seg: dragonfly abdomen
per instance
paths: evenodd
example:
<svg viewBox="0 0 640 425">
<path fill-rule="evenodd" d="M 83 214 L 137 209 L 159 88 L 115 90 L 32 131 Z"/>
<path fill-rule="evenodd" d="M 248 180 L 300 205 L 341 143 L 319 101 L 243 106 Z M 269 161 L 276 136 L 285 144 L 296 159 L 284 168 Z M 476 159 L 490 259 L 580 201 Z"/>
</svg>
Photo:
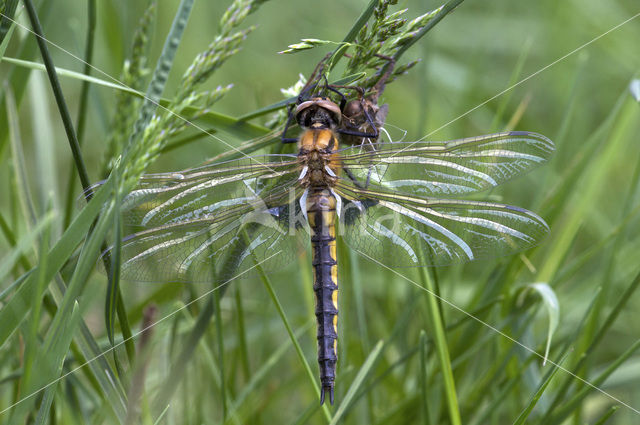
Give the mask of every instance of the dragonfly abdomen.
<svg viewBox="0 0 640 425">
<path fill-rule="evenodd" d="M 337 359 L 337 330 L 338 296 L 337 266 L 335 228 L 336 206 L 336 199 L 329 190 L 322 188 L 312 188 L 307 199 L 307 212 L 311 233 L 312 254 L 314 281 L 313 287 L 316 298 L 316 305 L 315 312 L 317 320 L 318 360 L 322 387 L 321 392 L 321 405 L 324 401 L 325 394 L 329 392 L 329 400 L 333 405 L 334 393 L 335 370 Z"/>
</svg>

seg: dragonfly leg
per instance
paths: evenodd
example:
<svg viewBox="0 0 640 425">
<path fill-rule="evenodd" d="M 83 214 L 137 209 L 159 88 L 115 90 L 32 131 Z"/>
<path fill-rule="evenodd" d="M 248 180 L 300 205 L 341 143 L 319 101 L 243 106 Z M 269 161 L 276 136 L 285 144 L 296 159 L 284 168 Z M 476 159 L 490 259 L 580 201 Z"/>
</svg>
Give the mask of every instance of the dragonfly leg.
<svg viewBox="0 0 640 425">
<path fill-rule="evenodd" d="M 297 142 L 297 139 L 287 138 L 286 135 L 287 132 L 291 123 L 293 117 L 292 113 L 293 107 L 296 105 L 292 104 L 289 108 L 288 113 L 288 117 L 284 128 L 281 134 L 281 139 L 282 143 L 290 143 Z"/>
<path fill-rule="evenodd" d="M 368 185 L 369 180 L 369 176 L 364 186 L 355 176 L 351 171 L 349 168 L 343 167 L 343 169 L 345 173 L 349 178 L 358 188 L 362 189 L 366 189 Z"/>
<path fill-rule="evenodd" d="M 331 85 L 327 84 L 326 88 L 331 91 L 335 93 L 339 96 L 340 96 L 340 110 L 343 111 L 347 103 L 346 96 L 335 87 L 341 87 L 343 86 L 339 86 Z"/>
</svg>

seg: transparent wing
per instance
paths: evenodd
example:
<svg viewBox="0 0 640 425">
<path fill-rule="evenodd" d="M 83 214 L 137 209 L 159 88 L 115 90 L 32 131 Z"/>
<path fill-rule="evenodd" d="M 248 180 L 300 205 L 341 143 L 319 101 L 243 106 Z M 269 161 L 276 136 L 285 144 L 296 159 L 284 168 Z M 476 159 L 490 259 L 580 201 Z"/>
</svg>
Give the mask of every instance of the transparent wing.
<svg viewBox="0 0 640 425">
<path fill-rule="evenodd" d="M 147 228 L 206 217 L 213 217 L 219 212 L 236 204 L 240 205 L 255 194 L 264 192 L 268 188 L 272 188 L 295 182 L 299 168 L 295 155 L 265 155 L 207 165 L 182 171 L 144 175 L 140 180 L 137 188 L 124 199 L 122 208 L 127 224 Z"/>
<path fill-rule="evenodd" d="M 554 150 L 554 144 L 544 136 L 530 132 L 514 131 L 443 142 L 411 142 L 377 144 L 374 150 L 363 151 L 360 147 L 350 147 L 340 151 L 341 159 L 346 173 L 362 187 L 385 189 L 425 197 L 435 196 L 448 197 L 463 195 L 487 189 L 528 171 L 548 160 Z"/>
<path fill-rule="evenodd" d="M 389 266 L 409 266 L 442 265 L 473 260 L 482 257 L 503 255 L 532 247 L 548 233 L 548 226 L 540 217 L 529 211 L 516 207 L 494 203 L 417 197 L 401 195 L 394 193 L 361 189 L 342 181 L 335 190 L 344 198 L 339 232 L 353 249 L 385 262 Z"/>
<path fill-rule="evenodd" d="M 294 157 L 282 156 L 283 161 L 274 161 L 272 157 L 263 157 L 210 165 L 181 172 L 147 175 L 142 178 L 139 188 L 133 191 L 123 202 L 123 213 L 126 221 L 139 231 L 124 238 L 122 243 L 121 266 L 123 279 L 137 281 L 221 282 L 243 274 L 254 267 L 256 262 L 267 268 L 285 264 L 301 249 L 299 239 L 293 236 L 304 223 L 294 221 L 296 217 L 302 217 L 298 201 L 301 190 L 298 185 L 299 169 Z"/>
</svg>

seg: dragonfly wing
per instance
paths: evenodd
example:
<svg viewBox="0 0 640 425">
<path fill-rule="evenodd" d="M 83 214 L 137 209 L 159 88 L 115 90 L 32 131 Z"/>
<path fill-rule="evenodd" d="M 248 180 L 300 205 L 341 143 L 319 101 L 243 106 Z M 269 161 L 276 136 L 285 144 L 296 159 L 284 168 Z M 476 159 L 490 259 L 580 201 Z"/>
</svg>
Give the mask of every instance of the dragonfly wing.
<svg viewBox="0 0 640 425">
<path fill-rule="evenodd" d="M 549 159 L 554 150 L 554 144 L 544 136 L 535 133 L 519 131 L 508 132 L 443 142 L 410 142 L 378 144 L 375 150 L 362 151 L 358 146 L 341 150 L 343 167 L 363 186 L 386 189 L 426 197 L 450 197 L 463 195 L 491 188 L 532 169 Z"/>
<path fill-rule="evenodd" d="M 256 165 L 243 160 L 196 169 L 185 172 L 144 176 L 140 186 L 124 202 L 124 219 L 138 231 L 122 239 L 121 270 L 123 279 L 136 281 L 223 282 L 253 269 L 258 262 L 266 269 L 289 263 L 291 257 L 300 249 L 292 217 L 300 214 L 296 200 L 301 190 L 297 183 L 299 170 L 294 162 L 272 162 Z"/>
<path fill-rule="evenodd" d="M 127 224 L 141 228 L 149 228 L 207 217 L 212 217 L 235 205 L 240 205 L 269 188 L 295 183 L 299 169 L 295 156 L 283 155 L 269 155 L 206 165 L 201 167 L 175 172 L 144 175 L 140 180 L 138 187 L 125 197 L 122 208 Z"/>
<path fill-rule="evenodd" d="M 338 194 L 344 198 L 340 232 L 352 248 L 371 257 L 383 259 L 388 266 L 410 266 L 443 265 L 473 260 L 482 257 L 503 255 L 527 249 L 535 245 L 547 234 L 549 229 L 544 220 L 532 212 L 516 207 L 496 203 L 456 200 L 419 198 L 387 192 L 362 191 L 339 184 Z"/>
</svg>

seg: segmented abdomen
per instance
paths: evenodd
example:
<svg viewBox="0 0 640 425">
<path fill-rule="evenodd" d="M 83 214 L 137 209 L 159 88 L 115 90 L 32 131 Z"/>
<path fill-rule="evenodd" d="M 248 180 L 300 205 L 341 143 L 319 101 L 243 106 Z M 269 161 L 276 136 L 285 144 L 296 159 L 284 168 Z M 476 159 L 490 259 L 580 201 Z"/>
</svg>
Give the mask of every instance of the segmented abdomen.
<svg viewBox="0 0 640 425">
<path fill-rule="evenodd" d="M 311 233 L 312 254 L 314 281 L 313 287 L 316 298 L 316 304 L 315 313 L 317 318 L 318 360 L 322 387 L 321 392 L 321 405 L 324 401 L 325 395 L 328 391 L 330 403 L 333 404 L 334 395 L 335 368 L 337 360 L 337 335 L 338 293 L 335 227 L 336 207 L 336 199 L 328 189 L 311 189 L 307 201 L 307 212 Z"/>
</svg>

